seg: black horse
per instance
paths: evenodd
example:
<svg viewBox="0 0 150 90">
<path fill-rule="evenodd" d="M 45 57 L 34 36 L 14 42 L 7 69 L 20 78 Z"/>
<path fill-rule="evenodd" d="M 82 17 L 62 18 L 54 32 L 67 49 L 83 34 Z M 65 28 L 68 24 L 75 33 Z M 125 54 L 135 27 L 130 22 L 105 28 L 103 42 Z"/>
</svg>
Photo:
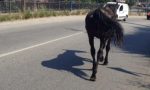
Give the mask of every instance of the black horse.
<svg viewBox="0 0 150 90">
<path fill-rule="evenodd" d="M 123 41 L 123 29 L 121 25 L 117 22 L 118 21 L 113 18 L 116 17 L 115 14 L 111 14 L 108 12 L 112 10 L 108 7 L 104 9 L 97 8 L 96 10 L 95 10 L 88 13 L 86 17 L 85 22 L 86 25 L 85 25 L 87 32 L 89 40 L 89 43 L 91 48 L 90 51 L 91 49 L 91 54 L 93 61 L 93 66 L 92 71 L 93 71 L 90 79 L 91 81 L 95 81 L 96 79 L 96 75 L 99 61 L 104 61 L 103 65 L 107 65 L 108 63 L 108 53 L 110 49 L 110 44 L 113 37 L 114 39 L 115 45 L 121 45 L 121 44 Z M 95 54 L 94 41 L 94 37 L 98 37 L 96 38 L 100 39 L 100 47 L 97 53 L 97 62 L 95 59 Z M 106 46 L 106 55 L 104 59 L 103 55 L 103 50 Z"/>
</svg>

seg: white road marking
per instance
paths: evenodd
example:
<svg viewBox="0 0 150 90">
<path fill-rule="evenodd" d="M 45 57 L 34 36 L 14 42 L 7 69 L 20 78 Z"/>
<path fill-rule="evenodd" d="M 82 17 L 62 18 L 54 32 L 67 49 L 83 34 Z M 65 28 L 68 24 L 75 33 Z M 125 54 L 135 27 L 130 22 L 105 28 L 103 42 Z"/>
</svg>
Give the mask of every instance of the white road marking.
<svg viewBox="0 0 150 90">
<path fill-rule="evenodd" d="M 78 33 L 73 34 L 63 37 L 52 40 L 42 43 L 31 46 L 21 49 L 9 52 L 8 53 L 0 54 L 0 58 L 10 55 L 20 52 L 34 48 L 44 45 L 57 41 L 68 38 L 74 36 L 78 35 L 84 32 L 80 32 Z"/>
</svg>

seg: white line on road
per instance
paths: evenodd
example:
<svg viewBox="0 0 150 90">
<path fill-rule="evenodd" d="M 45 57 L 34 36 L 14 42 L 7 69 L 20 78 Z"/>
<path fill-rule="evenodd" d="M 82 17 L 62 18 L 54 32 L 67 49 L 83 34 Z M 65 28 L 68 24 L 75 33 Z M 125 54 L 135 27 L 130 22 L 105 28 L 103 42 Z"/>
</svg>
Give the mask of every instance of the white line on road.
<svg viewBox="0 0 150 90">
<path fill-rule="evenodd" d="M 73 34 L 63 37 L 52 40 L 42 43 L 31 46 L 21 49 L 9 52 L 8 53 L 0 54 L 0 58 L 10 55 L 20 52 L 31 49 L 37 47 L 51 43 L 57 41 L 68 38 L 74 36 L 78 35 L 84 32 L 81 32 Z"/>
</svg>

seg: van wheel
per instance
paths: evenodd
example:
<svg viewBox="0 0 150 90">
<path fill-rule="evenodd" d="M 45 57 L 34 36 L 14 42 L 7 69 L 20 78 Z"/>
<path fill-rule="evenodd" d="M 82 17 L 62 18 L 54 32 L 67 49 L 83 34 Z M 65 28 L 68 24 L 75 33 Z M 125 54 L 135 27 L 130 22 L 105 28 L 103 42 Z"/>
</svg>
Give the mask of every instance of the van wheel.
<svg viewBox="0 0 150 90">
<path fill-rule="evenodd" d="M 147 16 L 147 20 L 149 20 L 150 18 L 149 16 Z"/>
<path fill-rule="evenodd" d="M 126 21 L 126 17 L 125 19 L 122 20 L 125 21 Z"/>
<path fill-rule="evenodd" d="M 123 22 L 124 20 L 125 22 L 128 17 L 128 15 L 126 15 L 126 16 L 123 20 Z"/>
</svg>

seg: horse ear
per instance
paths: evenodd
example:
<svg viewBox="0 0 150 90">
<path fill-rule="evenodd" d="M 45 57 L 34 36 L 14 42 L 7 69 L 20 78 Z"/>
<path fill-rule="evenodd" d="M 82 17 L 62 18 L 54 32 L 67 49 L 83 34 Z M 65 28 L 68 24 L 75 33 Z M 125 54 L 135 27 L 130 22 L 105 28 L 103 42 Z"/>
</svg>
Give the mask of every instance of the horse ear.
<svg viewBox="0 0 150 90">
<path fill-rule="evenodd" d="M 115 6 L 117 10 L 118 6 L 118 2 L 116 2 L 116 6 Z"/>
<path fill-rule="evenodd" d="M 90 14 L 90 18 L 94 18 L 92 19 L 96 21 L 94 22 L 98 22 L 100 18 L 100 10 L 97 8 L 91 16 Z"/>
</svg>

